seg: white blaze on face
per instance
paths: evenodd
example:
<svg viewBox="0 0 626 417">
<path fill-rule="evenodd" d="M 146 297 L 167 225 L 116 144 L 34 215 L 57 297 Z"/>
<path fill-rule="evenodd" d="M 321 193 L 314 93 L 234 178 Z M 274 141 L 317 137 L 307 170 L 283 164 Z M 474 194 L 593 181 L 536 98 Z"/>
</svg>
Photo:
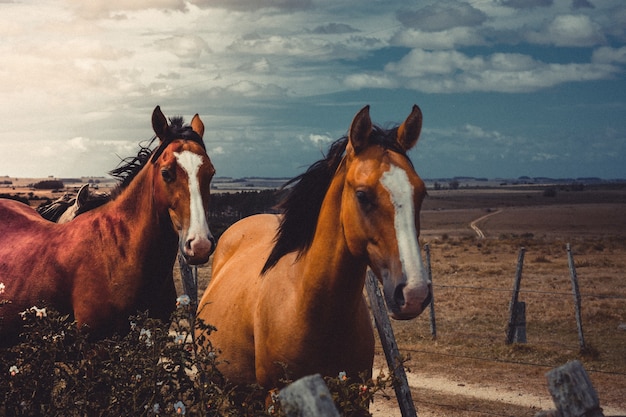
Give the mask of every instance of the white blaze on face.
<svg viewBox="0 0 626 417">
<path fill-rule="evenodd" d="M 394 224 L 399 250 L 400 258 L 404 272 L 407 278 L 407 287 L 411 288 L 422 285 L 427 278 L 422 261 L 415 222 L 415 210 L 414 203 L 413 188 L 405 171 L 395 165 L 391 165 L 390 169 L 383 174 L 381 178 L 381 183 L 389 193 L 391 201 L 395 209 Z"/>
<path fill-rule="evenodd" d="M 202 164 L 202 157 L 190 151 L 184 151 L 180 153 L 174 153 L 178 163 L 188 175 L 188 182 L 190 194 L 190 225 L 187 234 L 188 239 L 195 237 L 201 237 L 205 239 L 210 233 L 205 214 L 198 176 L 199 169 Z"/>
</svg>

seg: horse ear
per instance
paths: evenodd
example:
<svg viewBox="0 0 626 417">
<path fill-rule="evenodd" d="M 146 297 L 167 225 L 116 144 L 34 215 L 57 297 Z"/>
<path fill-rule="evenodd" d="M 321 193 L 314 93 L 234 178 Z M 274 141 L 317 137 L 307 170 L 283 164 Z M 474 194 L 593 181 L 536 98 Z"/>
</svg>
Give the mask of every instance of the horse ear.
<svg viewBox="0 0 626 417">
<path fill-rule="evenodd" d="M 367 146 L 369 137 L 372 130 L 372 124 L 369 112 L 369 105 L 367 105 L 359 111 L 354 118 L 350 127 L 348 136 L 349 142 L 355 153 L 357 154 Z"/>
<path fill-rule="evenodd" d="M 414 105 L 411 113 L 405 121 L 399 126 L 397 134 L 397 140 L 406 152 L 413 147 L 417 142 L 422 129 L 422 113 L 420 109 L 417 105 Z"/>
<path fill-rule="evenodd" d="M 89 196 L 89 185 L 88 183 L 84 185 L 83 185 L 78 192 L 76 199 L 76 203 L 78 207 L 80 207 L 84 205 L 87 201 Z"/>
<path fill-rule="evenodd" d="M 202 139 L 204 132 L 204 125 L 200 118 L 198 114 L 195 114 L 191 121 L 191 126 L 193 131 L 196 132 Z"/>
<path fill-rule="evenodd" d="M 160 106 L 156 106 L 153 112 L 152 117 L 152 123 L 153 129 L 157 137 L 162 141 L 168 138 L 170 130 L 169 131 L 169 126 L 168 122 L 166 118 L 161 111 Z"/>
</svg>

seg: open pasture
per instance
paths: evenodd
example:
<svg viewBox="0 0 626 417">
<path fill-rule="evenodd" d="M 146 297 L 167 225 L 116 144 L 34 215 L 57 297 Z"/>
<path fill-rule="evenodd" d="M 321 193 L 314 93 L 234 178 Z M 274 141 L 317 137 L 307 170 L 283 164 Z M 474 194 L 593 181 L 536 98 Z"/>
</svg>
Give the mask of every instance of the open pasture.
<svg viewBox="0 0 626 417">
<path fill-rule="evenodd" d="M 430 246 L 436 313 L 437 339 L 431 337 L 428 311 L 414 321 L 392 322 L 401 352 L 408 356 L 409 380 L 419 416 L 533 416 L 536 412 L 553 407 L 544 373 L 573 359 L 580 359 L 591 378 L 607 416 L 626 415 L 626 274 L 626 189 L 589 189 L 582 191 L 558 191 L 555 197 L 545 197 L 542 189 L 431 190 L 423 205 L 421 242 Z M 520 301 L 526 302 L 527 344 L 508 345 L 504 342 L 511 294 L 519 250 L 523 246 L 526 250 L 521 285 Z M 582 297 L 582 318 L 587 351 L 579 352 L 573 301 L 565 245 L 569 242 L 572 246 Z M 375 416 L 400 416 L 395 400 L 386 401 L 380 398 L 371 407 Z M 199 267 L 199 297 L 210 279 L 211 268 L 208 264 Z M 375 374 L 386 367 L 382 349 L 376 347 Z M 486 237 L 480 240 L 469 224 L 487 215 L 491 215 L 475 223 Z M 174 268 L 178 293 L 182 293 L 177 264 Z"/>
<path fill-rule="evenodd" d="M 432 340 L 428 311 L 413 321 L 392 321 L 401 352 L 411 357 L 407 362 L 413 395 L 420 416 L 482 416 L 486 415 L 531 416 L 542 409 L 553 408 L 545 377 L 546 372 L 571 360 L 580 359 L 591 377 L 607 416 L 626 409 L 626 311 L 626 190 L 589 190 L 573 192 L 558 191 L 556 197 L 544 197 L 541 190 L 430 190 L 423 207 L 421 241 L 430 246 L 436 312 L 437 338 Z M 505 345 L 508 310 L 520 247 L 526 248 L 522 277 L 520 300 L 526 302 L 527 344 Z M 582 298 L 583 330 L 588 351 L 580 354 L 566 248 L 568 241 L 572 246 Z M 373 413 L 400 413 L 388 407 L 393 404 L 381 400 L 372 406 Z M 210 276 L 210 267 L 199 267 L 199 290 L 201 294 Z M 486 237 L 480 240 L 468 224 L 488 214 L 493 214 L 476 224 Z M 379 346 L 375 363 L 378 369 L 385 369 L 384 356 Z"/>
</svg>

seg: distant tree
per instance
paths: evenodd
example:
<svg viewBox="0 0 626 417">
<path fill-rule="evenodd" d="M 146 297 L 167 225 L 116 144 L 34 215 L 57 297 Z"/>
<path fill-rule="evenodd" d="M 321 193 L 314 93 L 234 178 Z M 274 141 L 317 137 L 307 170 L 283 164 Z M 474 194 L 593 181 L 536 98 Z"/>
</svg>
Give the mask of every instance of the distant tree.
<svg viewBox="0 0 626 417">
<path fill-rule="evenodd" d="M 449 182 L 449 188 L 455 190 L 459 188 L 460 184 L 458 180 L 453 180 Z"/>
<path fill-rule="evenodd" d="M 33 188 L 38 189 L 60 189 L 64 188 L 64 185 L 62 181 L 58 180 L 43 180 L 33 184 Z"/>
<path fill-rule="evenodd" d="M 554 187 L 549 187 L 545 189 L 544 188 L 543 195 L 545 197 L 556 197 L 557 191 L 558 190 Z"/>
</svg>

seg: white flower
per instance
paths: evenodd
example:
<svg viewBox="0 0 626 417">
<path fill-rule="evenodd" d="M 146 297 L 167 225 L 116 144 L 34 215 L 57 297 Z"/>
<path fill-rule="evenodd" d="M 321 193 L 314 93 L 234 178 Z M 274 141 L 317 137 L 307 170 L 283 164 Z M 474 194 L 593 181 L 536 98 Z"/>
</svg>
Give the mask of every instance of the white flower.
<svg viewBox="0 0 626 417">
<path fill-rule="evenodd" d="M 40 318 L 47 317 L 47 315 L 46 308 L 38 308 L 35 306 L 34 306 L 29 310 L 34 313 L 35 313 L 36 317 Z"/>
<path fill-rule="evenodd" d="M 174 404 L 174 408 L 177 415 L 184 415 L 186 414 L 186 410 L 185 405 L 181 402 L 183 401 L 178 401 L 178 402 Z"/>
<path fill-rule="evenodd" d="M 14 376 L 20 372 L 18 367 L 15 365 L 14 365 L 9 368 L 9 372 L 11 376 Z"/>
<path fill-rule="evenodd" d="M 6 291 L 5 290 L 6 287 L 4 283 L 0 282 L 0 294 L 2 294 Z"/>
<path fill-rule="evenodd" d="M 184 294 L 180 296 L 176 299 L 177 306 L 187 306 L 190 304 L 191 300 L 189 296 L 185 294 Z"/>
<path fill-rule="evenodd" d="M 41 308 L 41 309 L 35 306 L 32 307 L 24 311 L 19 313 L 20 316 L 25 320 L 26 320 L 26 314 L 30 313 L 34 313 L 36 317 L 40 318 L 47 317 L 47 313 L 46 308 Z"/>
<path fill-rule="evenodd" d="M 145 341 L 146 345 L 146 346 L 150 347 L 153 343 L 151 339 L 151 331 L 147 329 L 142 328 L 140 331 L 139 340 L 141 340 Z"/>
</svg>

